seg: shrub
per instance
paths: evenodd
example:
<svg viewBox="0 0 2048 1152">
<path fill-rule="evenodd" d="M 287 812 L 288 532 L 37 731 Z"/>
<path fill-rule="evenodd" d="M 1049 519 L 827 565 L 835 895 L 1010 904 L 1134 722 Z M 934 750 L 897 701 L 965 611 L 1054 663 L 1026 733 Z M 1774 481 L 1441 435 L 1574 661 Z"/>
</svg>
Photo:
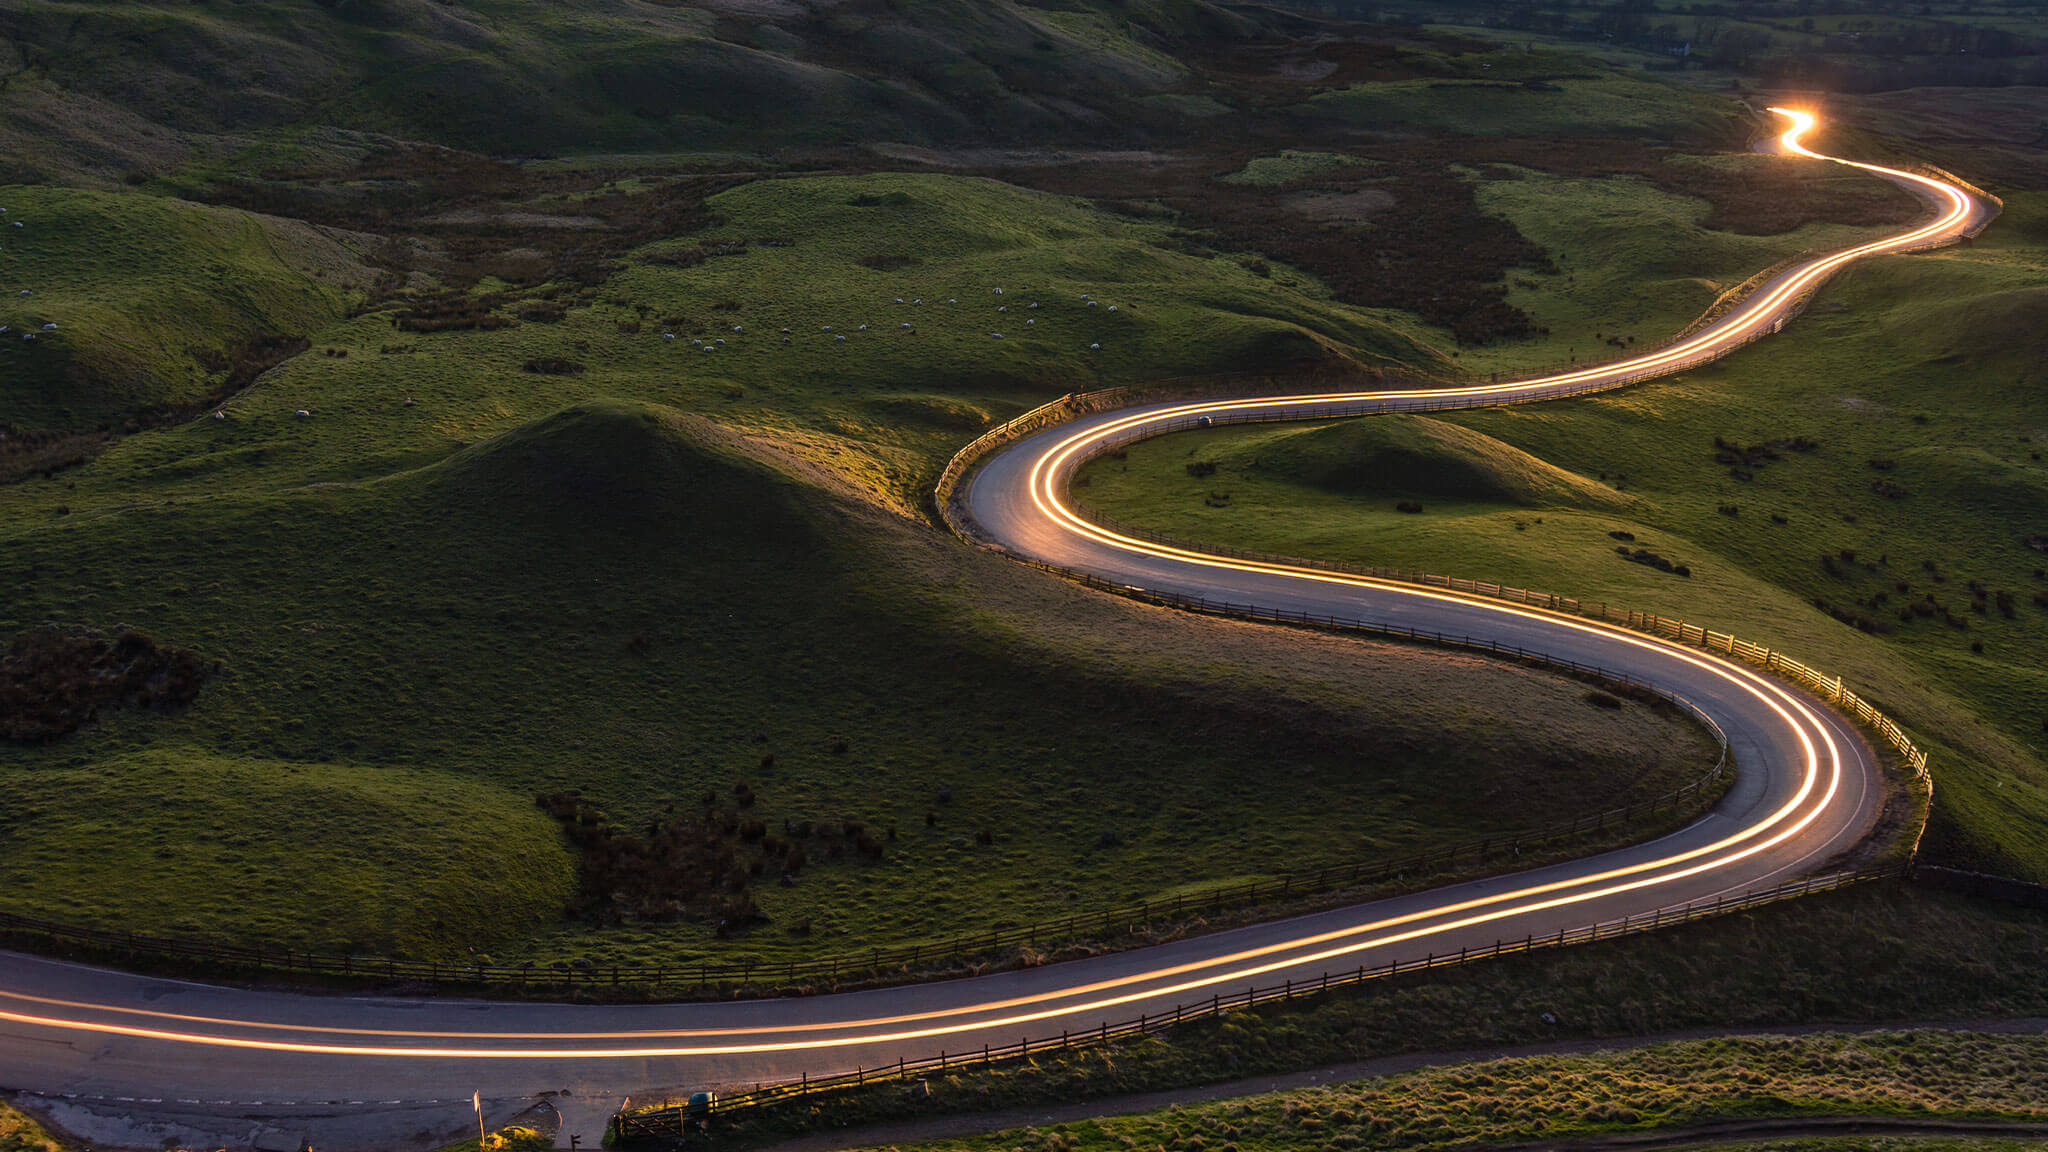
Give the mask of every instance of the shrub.
<svg viewBox="0 0 2048 1152">
<path fill-rule="evenodd" d="M 521 367 L 528 373 L 561 376 L 578 374 L 584 371 L 584 365 L 578 361 L 557 357 L 537 357 L 526 360 Z"/>
<path fill-rule="evenodd" d="M 63 737 L 90 723 L 102 707 L 181 707 L 195 699 L 203 683 L 221 667 L 188 650 L 159 647 L 151 637 L 129 628 L 110 638 L 90 631 L 47 626 L 19 634 L 0 658 L 0 738 L 36 743 Z"/>
<path fill-rule="evenodd" d="M 1218 471 L 1218 465 L 1213 461 L 1191 461 L 1184 467 L 1189 476 L 1200 479 L 1210 477 Z"/>
<path fill-rule="evenodd" d="M 1623 706 L 1622 700 L 1610 693 L 1598 690 L 1589 690 L 1582 695 L 1582 699 L 1587 703 L 1596 707 L 1609 710 L 1620 710 Z"/>
<path fill-rule="evenodd" d="M 1421 514 L 1424 510 L 1423 505 L 1414 501 L 1399 501 L 1395 506 L 1398 512 L 1409 514 Z"/>
</svg>

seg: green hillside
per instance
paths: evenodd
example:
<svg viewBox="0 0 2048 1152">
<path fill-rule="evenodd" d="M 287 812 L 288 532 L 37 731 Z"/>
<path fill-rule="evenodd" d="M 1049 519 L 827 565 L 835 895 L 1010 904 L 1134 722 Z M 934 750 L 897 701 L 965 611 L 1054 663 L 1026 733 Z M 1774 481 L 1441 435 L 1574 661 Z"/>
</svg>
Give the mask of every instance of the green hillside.
<svg viewBox="0 0 2048 1152">
<path fill-rule="evenodd" d="M 358 258 L 372 238 L 327 233 L 301 223 L 159 198 L 46 187 L 0 187 L 7 228 L 0 240 L 0 323 L 11 329 L 0 343 L 0 426 L 16 434 L 86 432 L 188 410 L 249 381 L 236 373 L 251 358 L 268 363 L 300 348 L 307 335 L 333 325 L 373 280 Z"/>
<path fill-rule="evenodd" d="M 598 149 L 737 148 L 882 139 L 921 141 L 1123 135 L 1132 120 L 1158 120 L 1141 98 L 1178 87 L 1186 71 L 1158 46 L 1176 39 L 1253 31 L 1256 21 L 1205 3 L 1086 3 L 1053 13 L 1007 0 L 858 0 L 835 4 L 691 2 L 623 8 L 590 0 L 537 4 L 514 0 L 264 0 L 258 3 L 91 3 L 26 0 L 0 11 L 0 58 L 51 86 L 47 92 L 113 128 L 122 109 L 194 137 L 317 126 L 436 142 L 502 154 Z M 8 95 L 30 108 L 37 94 Z"/>
</svg>

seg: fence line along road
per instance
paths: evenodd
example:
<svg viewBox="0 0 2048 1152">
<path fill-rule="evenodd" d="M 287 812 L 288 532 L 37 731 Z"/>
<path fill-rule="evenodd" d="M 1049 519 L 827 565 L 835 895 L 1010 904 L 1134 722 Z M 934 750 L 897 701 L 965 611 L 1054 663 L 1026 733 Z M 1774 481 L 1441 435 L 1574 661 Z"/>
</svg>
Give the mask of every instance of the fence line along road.
<svg viewBox="0 0 2048 1152">
<path fill-rule="evenodd" d="M 815 1078 L 809 1076 L 757 1084 L 745 1091 L 717 1095 L 700 1105 L 670 1103 L 614 1115 L 609 1135 L 621 1144 L 667 1143 L 684 1139 L 696 1122 L 896 1081 L 977 1070 L 1034 1056 L 1098 1046 L 1165 1031 L 1185 1023 L 1400 975 L 1649 932 L 1749 910 L 1790 899 L 1905 875 L 1905 866 L 1894 864 L 1865 870 L 1811 877 L 1776 887 L 1677 906 L 1520 940 L 1500 940 L 1492 948 L 1468 949 L 1406 962 L 1398 961 L 1228 994 L 1215 994 L 1207 1001 L 1118 1022 L 1104 1021 L 1097 1029 L 1064 1032 L 1060 1037 L 952 1053 Z"/>
<path fill-rule="evenodd" d="M 1847 687 L 1842 676 L 1831 676 L 1772 649 L 1671 617 L 1488 582 L 1419 571 L 1295 557 L 1184 540 L 1168 534 L 1125 524 L 1079 505 L 1076 514 L 1110 531 L 1169 547 L 1261 563 L 1450 590 L 1606 622 L 1739 658 L 1817 693 L 1880 735 L 1898 754 L 1930 796 L 1933 785 L 1926 755 L 1896 723 Z M 1034 566 L 1075 577 L 1084 575 L 1033 561 Z"/>
</svg>

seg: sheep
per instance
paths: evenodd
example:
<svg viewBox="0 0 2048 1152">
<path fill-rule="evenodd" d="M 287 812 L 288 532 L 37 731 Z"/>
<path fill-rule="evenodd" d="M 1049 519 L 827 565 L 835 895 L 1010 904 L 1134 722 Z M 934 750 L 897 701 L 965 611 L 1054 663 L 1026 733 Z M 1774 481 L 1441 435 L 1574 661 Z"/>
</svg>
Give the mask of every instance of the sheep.
<svg viewBox="0 0 2048 1152">
<path fill-rule="evenodd" d="M 911 302 L 915 305 L 921 305 L 923 302 L 922 298 L 916 298 Z"/>
<path fill-rule="evenodd" d="M 28 297 L 33 295 L 32 290 L 24 289 L 17 294 L 21 297 Z"/>
<path fill-rule="evenodd" d="M 716 345 L 707 343 L 701 345 L 702 351 L 711 352 L 716 350 Z"/>
<path fill-rule="evenodd" d="M 784 327 L 780 329 L 781 334 L 788 335 L 792 333 L 792 328 Z"/>
<path fill-rule="evenodd" d="M 1003 334 L 999 332 L 995 332 L 990 334 L 992 338 L 997 339 L 1003 339 Z"/>
<path fill-rule="evenodd" d="M 1100 351 L 1102 346 L 1098 343 L 1092 343 L 1088 348 L 1092 351 Z"/>
<path fill-rule="evenodd" d="M 732 328 L 733 333 L 739 333 L 743 331 L 743 326 L 735 324 Z"/>
<path fill-rule="evenodd" d="M 217 410 L 212 416 L 212 419 L 219 421 L 224 421 L 226 418 L 225 412 Z"/>
<path fill-rule="evenodd" d="M 895 304 L 904 304 L 905 302 L 904 298 L 897 297 L 893 299 Z"/>
<path fill-rule="evenodd" d="M 846 338 L 844 335 L 836 335 L 835 338 L 835 342 L 845 342 Z"/>
<path fill-rule="evenodd" d="M 902 330 L 908 330 L 912 329 L 912 324 L 906 322 L 899 325 Z"/>
<path fill-rule="evenodd" d="M 1119 307 L 1115 305 L 1110 305 L 1107 310 L 1112 313 L 1117 312 Z"/>
<path fill-rule="evenodd" d="M 998 311 L 1005 314 L 1008 310 L 1007 304 L 1002 306 L 999 306 Z"/>
<path fill-rule="evenodd" d="M 295 412 L 296 417 L 303 418 L 309 418 L 311 415 L 310 411 L 305 409 L 300 409 Z"/>
<path fill-rule="evenodd" d="M 1097 302 L 1090 299 L 1087 303 L 1087 307 L 1094 308 L 1099 306 Z"/>
<path fill-rule="evenodd" d="M 715 343 L 719 345 L 723 345 L 727 342 L 722 338 L 716 338 Z"/>
<path fill-rule="evenodd" d="M 12 227 L 20 229 L 25 227 L 24 223 L 20 221 L 16 221 L 12 222 Z"/>
<path fill-rule="evenodd" d="M 957 304 L 958 302 L 957 298 L 948 298 L 947 303 L 952 304 Z"/>
<path fill-rule="evenodd" d="M 999 296 L 1003 294 L 1003 289 L 999 287 L 994 289 L 994 294 Z"/>
<path fill-rule="evenodd" d="M 831 332 L 833 329 L 831 325 L 824 325 L 820 330 L 827 332 Z"/>
<path fill-rule="evenodd" d="M 36 335 L 33 333 L 24 333 L 22 338 L 24 342 L 32 342 L 36 339 Z"/>
<path fill-rule="evenodd" d="M 673 341 L 677 336 L 671 332 L 665 332 L 662 337 L 666 340 Z"/>
<path fill-rule="evenodd" d="M 1031 326 L 1035 325 L 1035 319 L 1026 319 L 1026 325 Z"/>
<path fill-rule="evenodd" d="M 858 326 L 857 331 L 867 331 L 869 327 L 867 324 L 862 324 Z"/>
<path fill-rule="evenodd" d="M 58 330 L 58 325 L 53 322 L 46 322 L 41 326 L 41 330 L 45 332 L 52 332 Z"/>
<path fill-rule="evenodd" d="M 1035 310 L 1039 308 L 1039 304 L 1037 302 L 1033 302 L 1028 305 L 1029 309 Z"/>
</svg>

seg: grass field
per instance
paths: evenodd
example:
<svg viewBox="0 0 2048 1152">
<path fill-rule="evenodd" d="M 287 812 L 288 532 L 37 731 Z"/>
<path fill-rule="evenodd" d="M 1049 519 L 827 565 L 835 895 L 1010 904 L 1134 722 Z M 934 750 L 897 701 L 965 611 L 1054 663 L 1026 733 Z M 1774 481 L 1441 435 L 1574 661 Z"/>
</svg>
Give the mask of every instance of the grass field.
<svg viewBox="0 0 2048 1152">
<path fill-rule="evenodd" d="M 1182 1106 L 1156 1112 L 907 1146 L 933 1152 L 1036 1149 L 1079 1150 L 1142 1147 L 1268 1149 L 1461 1146 L 1596 1138 L 1742 1118 L 1847 1115 L 2044 1119 L 2043 1069 L 2048 1040 L 2038 1036 L 1905 1031 L 1856 1035 L 1765 1036 L 1674 1042 L 1634 1050 L 1578 1056 L 1534 1056 L 1446 1066 L 1333 1086 Z"/>
<path fill-rule="evenodd" d="M 1886 259 L 1851 271 L 1782 336 L 1698 372 L 1590 400 L 1451 415 L 1300 428 L 1221 429 L 1152 442 L 1090 467 L 1081 499 L 1117 518 L 1199 540 L 1461 574 L 1642 608 L 1730 631 L 1846 675 L 1934 750 L 1938 794 L 1930 850 L 1960 864 L 2040 879 L 2048 875 L 2048 690 L 2035 657 L 2048 642 L 2040 539 L 2044 489 L 2038 446 L 2048 427 L 2035 382 L 2044 249 L 2039 197 L 2017 194 L 1994 229 L 1970 249 Z M 1685 579 L 1617 557 L 1614 531 L 1692 571 Z M 1217 464 L 1214 475 L 1192 477 L 1184 465 L 1199 459 Z M 1598 246 L 1582 241 L 1583 263 L 1601 264 Z M 1396 511 L 1400 497 L 1424 505 L 1421 516 Z"/>
</svg>

